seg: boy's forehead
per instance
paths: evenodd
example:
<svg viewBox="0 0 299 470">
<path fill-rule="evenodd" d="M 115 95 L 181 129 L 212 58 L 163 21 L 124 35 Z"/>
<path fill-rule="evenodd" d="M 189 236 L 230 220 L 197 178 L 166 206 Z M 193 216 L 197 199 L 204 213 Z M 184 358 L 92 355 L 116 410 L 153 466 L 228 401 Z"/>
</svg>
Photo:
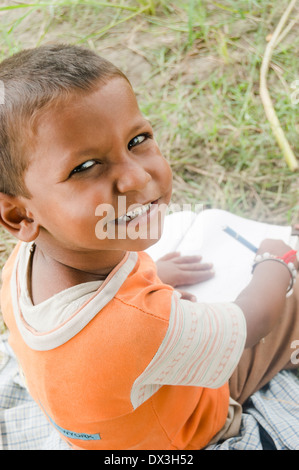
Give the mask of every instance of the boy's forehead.
<svg viewBox="0 0 299 470">
<path fill-rule="evenodd" d="M 120 77 L 111 78 L 107 83 L 100 83 L 89 91 L 76 90 L 64 95 L 58 96 L 37 112 L 31 121 L 33 134 L 37 137 L 40 138 L 44 131 L 48 132 L 50 127 L 54 127 L 58 128 L 63 122 L 67 121 L 72 122 L 79 119 L 84 126 L 84 120 L 89 116 L 91 119 L 93 115 L 101 115 L 104 119 L 109 117 L 123 116 L 118 112 L 122 106 L 122 112 L 135 114 L 140 112 L 135 95 L 131 86 L 126 80 Z"/>
<path fill-rule="evenodd" d="M 105 83 L 100 83 L 88 92 L 79 90 L 72 91 L 66 96 L 59 97 L 51 103 L 45 108 L 45 112 L 41 111 L 39 124 L 44 124 L 54 117 L 56 122 L 59 117 L 68 118 L 82 116 L 83 113 L 101 112 L 103 114 L 108 114 L 117 111 L 123 103 L 125 106 L 130 105 L 130 110 L 140 112 L 134 91 L 129 83 L 124 78 L 118 77 L 114 77 Z"/>
<path fill-rule="evenodd" d="M 103 136 L 107 136 L 106 140 L 110 138 L 110 134 L 107 130 L 111 131 L 118 126 L 130 129 L 131 132 L 137 131 L 144 124 L 149 123 L 140 112 L 135 95 L 131 86 L 126 80 L 120 77 L 116 77 L 104 84 L 100 84 L 93 90 L 87 93 L 81 93 L 79 92 L 71 94 L 64 100 L 58 101 L 51 106 L 38 118 L 35 133 L 37 147 L 52 150 L 56 147 L 63 145 L 71 146 L 74 151 L 76 147 L 83 147 L 82 152 L 86 145 L 96 143 L 95 138 L 101 140 L 101 127 L 107 132 Z"/>
</svg>

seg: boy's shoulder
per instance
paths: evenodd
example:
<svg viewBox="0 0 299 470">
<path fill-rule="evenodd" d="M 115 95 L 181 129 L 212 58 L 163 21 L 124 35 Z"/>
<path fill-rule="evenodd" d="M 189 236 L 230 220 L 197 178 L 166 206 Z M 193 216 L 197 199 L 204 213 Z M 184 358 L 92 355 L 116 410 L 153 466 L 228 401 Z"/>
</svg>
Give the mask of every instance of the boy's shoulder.
<svg viewBox="0 0 299 470">
<path fill-rule="evenodd" d="M 148 254 L 144 252 L 138 252 L 135 266 L 124 282 L 115 296 L 115 299 L 120 301 L 131 307 L 134 307 L 144 313 L 150 315 L 154 318 L 168 322 L 171 310 L 174 289 L 169 285 L 163 284 L 157 274 L 156 264 Z"/>
<path fill-rule="evenodd" d="M 163 284 L 158 277 L 155 263 L 147 253 L 143 252 L 128 252 L 123 260 L 112 272 L 103 283 L 101 287 L 91 297 L 89 304 L 93 310 L 102 307 L 108 307 L 115 303 L 122 309 L 128 307 L 132 313 L 149 315 L 154 319 L 168 322 L 171 310 L 173 291 L 171 286 Z M 26 253 L 30 248 L 30 244 L 23 242 L 18 242 L 9 257 L 3 269 L 2 276 L 2 289 L 1 296 L 3 301 L 12 295 L 11 286 L 16 283 L 20 288 L 13 289 L 14 297 L 18 295 L 19 289 L 25 289 L 27 276 L 23 275 L 27 270 L 22 269 L 18 276 L 18 266 L 23 258 L 28 258 Z"/>
<path fill-rule="evenodd" d="M 140 336 L 140 332 L 147 331 L 153 343 L 155 335 L 157 344 L 167 331 L 171 310 L 172 287 L 162 284 L 157 275 L 154 262 L 146 255 L 129 251 L 120 265 L 116 267 L 99 288 L 88 296 L 84 302 L 78 307 L 79 298 L 75 304 L 63 303 L 58 323 L 56 317 L 58 307 L 54 297 L 47 301 L 48 313 L 54 312 L 55 328 L 48 329 L 41 335 L 35 326 L 28 328 L 28 321 L 25 321 L 26 299 L 21 293 L 26 287 L 26 270 L 21 262 L 24 257 L 24 252 L 29 250 L 28 244 L 21 243 L 15 249 L 7 263 L 3 275 L 3 283 L 1 295 L 1 303 L 3 307 L 3 317 L 9 329 L 15 328 L 15 321 L 25 342 L 34 350 L 48 350 L 61 346 L 84 330 L 86 326 L 93 325 L 92 330 L 110 332 L 114 336 L 130 338 Z M 62 292 L 63 297 L 66 292 Z"/>
</svg>

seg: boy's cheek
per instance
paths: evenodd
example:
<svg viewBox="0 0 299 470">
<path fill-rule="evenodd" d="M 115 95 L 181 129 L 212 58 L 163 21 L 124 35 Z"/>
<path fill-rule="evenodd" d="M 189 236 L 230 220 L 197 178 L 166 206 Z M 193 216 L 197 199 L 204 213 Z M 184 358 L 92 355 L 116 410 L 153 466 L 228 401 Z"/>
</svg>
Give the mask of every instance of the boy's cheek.
<svg viewBox="0 0 299 470">
<path fill-rule="evenodd" d="M 173 176 L 171 168 L 168 162 L 165 159 L 166 164 L 164 168 L 165 181 L 166 191 L 167 192 L 169 193 L 169 199 L 170 199 L 172 191 L 172 186 Z"/>
<path fill-rule="evenodd" d="M 172 184 L 172 177 L 173 177 L 171 168 L 169 163 L 166 159 L 166 158 L 161 155 L 163 154 L 160 154 L 160 158 L 156 160 L 156 161 L 152 166 L 150 170 L 155 171 L 156 175 L 160 180 L 164 182 L 164 185 L 168 185 L 167 186 Z"/>
</svg>

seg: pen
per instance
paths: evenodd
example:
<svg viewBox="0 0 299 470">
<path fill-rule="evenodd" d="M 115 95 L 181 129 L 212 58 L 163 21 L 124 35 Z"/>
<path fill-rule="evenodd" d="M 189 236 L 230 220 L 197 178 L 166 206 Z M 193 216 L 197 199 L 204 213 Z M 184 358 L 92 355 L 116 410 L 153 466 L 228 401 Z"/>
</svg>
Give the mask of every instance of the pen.
<svg viewBox="0 0 299 470">
<path fill-rule="evenodd" d="M 223 228 L 224 231 L 242 244 L 246 247 L 252 251 L 256 253 L 258 250 L 258 248 L 256 247 L 232 229 L 229 227 L 227 226 Z"/>
</svg>

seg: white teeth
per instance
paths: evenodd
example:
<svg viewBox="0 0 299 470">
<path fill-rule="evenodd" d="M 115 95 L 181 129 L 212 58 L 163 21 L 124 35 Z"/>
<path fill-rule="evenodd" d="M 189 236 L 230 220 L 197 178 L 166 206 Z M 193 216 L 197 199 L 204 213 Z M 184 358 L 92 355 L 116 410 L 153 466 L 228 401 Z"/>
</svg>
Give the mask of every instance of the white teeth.
<svg viewBox="0 0 299 470">
<path fill-rule="evenodd" d="M 125 215 L 119 217 L 117 220 L 121 222 L 126 222 L 144 214 L 145 213 L 150 209 L 151 205 L 151 203 L 148 203 L 148 204 L 138 207 L 135 209 L 126 213 Z"/>
</svg>

